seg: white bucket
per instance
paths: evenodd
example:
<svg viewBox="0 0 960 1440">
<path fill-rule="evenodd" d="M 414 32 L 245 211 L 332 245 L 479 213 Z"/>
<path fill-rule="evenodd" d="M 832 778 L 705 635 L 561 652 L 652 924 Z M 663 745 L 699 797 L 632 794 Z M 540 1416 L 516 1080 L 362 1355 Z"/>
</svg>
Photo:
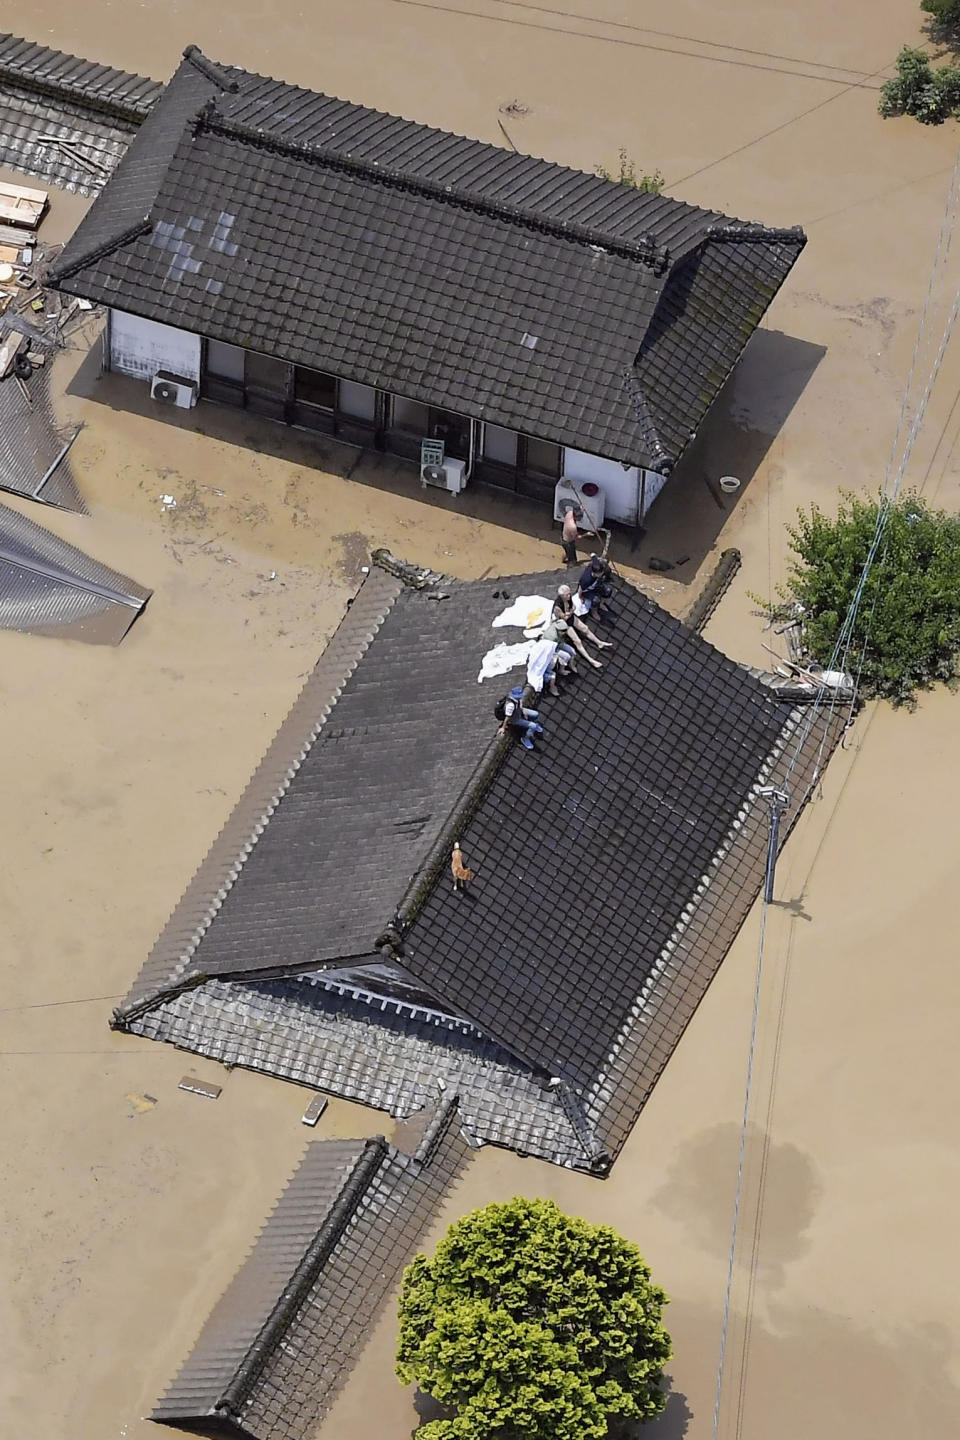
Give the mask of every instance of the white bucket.
<svg viewBox="0 0 960 1440">
<path fill-rule="evenodd" d="M 739 490 L 741 482 L 738 478 L 729 475 L 720 477 L 719 482 L 720 489 L 725 493 L 732 494 Z"/>
</svg>

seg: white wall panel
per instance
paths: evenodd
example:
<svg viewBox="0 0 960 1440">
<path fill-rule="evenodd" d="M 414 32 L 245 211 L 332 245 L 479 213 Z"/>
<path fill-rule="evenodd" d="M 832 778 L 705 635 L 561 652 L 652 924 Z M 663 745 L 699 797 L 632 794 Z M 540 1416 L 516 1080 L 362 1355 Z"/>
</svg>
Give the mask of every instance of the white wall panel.
<svg viewBox="0 0 960 1440">
<path fill-rule="evenodd" d="M 199 336 L 176 328 L 140 318 L 114 309 L 110 318 L 110 367 L 119 373 L 148 380 L 159 370 L 165 370 L 188 380 L 199 381 L 201 341 Z"/>
</svg>

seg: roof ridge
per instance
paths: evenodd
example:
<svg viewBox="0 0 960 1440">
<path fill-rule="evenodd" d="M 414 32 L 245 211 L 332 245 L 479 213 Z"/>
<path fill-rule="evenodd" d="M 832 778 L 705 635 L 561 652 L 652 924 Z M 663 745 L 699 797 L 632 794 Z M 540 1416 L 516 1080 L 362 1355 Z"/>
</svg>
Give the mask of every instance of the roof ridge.
<svg viewBox="0 0 960 1440">
<path fill-rule="evenodd" d="M 603 249 L 626 259 L 640 261 L 660 275 L 670 267 L 670 251 L 651 238 L 631 242 L 595 228 L 555 219 L 545 213 L 495 200 L 477 191 L 456 189 L 413 173 L 346 155 L 342 151 L 285 138 L 230 119 L 217 110 L 212 98 L 201 110 L 195 123 L 195 133 L 206 132 L 241 141 L 279 155 L 288 155 L 421 195 L 559 238 Z"/>
<path fill-rule="evenodd" d="M 149 214 L 135 223 L 126 227 L 115 235 L 106 240 L 101 241 L 90 249 L 73 258 L 66 264 L 55 264 L 47 269 L 47 280 L 55 288 L 63 281 L 70 278 L 81 270 L 95 263 L 148 232 L 154 227 Z"/>
<path fill-rule="evenodd" d="M 382 1134 L 367 1140 L 359 1156 L 351 1167 L 338 1195 L 294 1271 L 272 1308 L 258 1334 L 239 1363 L 233 1379 L 220 1396 L 215 1409 L 228 1415 L 237 1413 L 288 1328 L 326 1261 L 341 1238 L 389 1152 L 390 1148 Z"/>
<path fill-rule="evenodd" d="M 769 242 L 795 240 L 806 244 L 807 236 L 802 227 L 798 225 L 790 227 L 773 227 L 754 222 L 726 221 L 708 226 L 704 234 L 704 240 L 725 241 Z"/>
<path fill-rule="evenodd" d="M 623 371 L 624 386 L 640 428 L 642 442 L 647 451 L 650 463 L 646 468 L 663 475 L 669 475 L 675 466 L 677 457 L 664 444 L 633 366 L 627 366 Z"/>
<path fill-rule="evenodd" d="M 182 52 L 183 58 L 196 68 L 202 75 L 227 93 L 236 94 L 239 90 L 239 82 L 226 73 L 223 69 L 207 58 L 196 44 L 189 44 Z"/>
<path fill-rule="evenodd" d="M 0 35 L 0 79 L 54 99 L 67 99 L 86 108 L 135 124 L 141 123 L 161 94 L 163 86 L 151 78 L 132 72 L 120 71 L 71 53 L 54 49 L 6 32 Z M 105 94 L 79 81 L 38 74 L 35 65 L 29 69 L 25 62 L 27 58 L 35 62 L 41 54 L 48 62 L 69 61 L 107 71 L 111 80 L 130 82 L 127 96 L 119 97 L 114 93 Z M 137 88 L 142 92 L 140 98 L 131 98 L 130 91 Z"/>
<path fill-rule="evenodd" d="M 196 950 L 272 815 L 334 709 L 345 684 L 355 670 L 403 588 L 402 583 L 378 570 L 366 577 L 249 782 L 166 923 L 125 1000 L 113 1011 L 112 1026 L 123 1029 L 126 1021 L 146 1012 L 167 996 L 206 981 L 202 970 L 188 968 Z"/>
</svg>

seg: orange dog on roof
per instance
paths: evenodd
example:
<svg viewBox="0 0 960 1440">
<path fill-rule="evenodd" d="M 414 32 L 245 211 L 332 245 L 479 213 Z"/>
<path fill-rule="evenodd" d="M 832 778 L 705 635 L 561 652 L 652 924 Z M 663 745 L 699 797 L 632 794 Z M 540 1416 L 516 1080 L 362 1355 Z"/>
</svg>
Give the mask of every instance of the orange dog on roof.
<svg viewBox="0 0 960 1440">
<path fill-rule="evenodd" d="M 462 892 L 473 877 L 473 871 L 465 866 L 459 841 L 455 841 L 453 846 L 451 860 L 451 871 L 453 879 L 453 887 L 456 892 Z"/>
</svg>

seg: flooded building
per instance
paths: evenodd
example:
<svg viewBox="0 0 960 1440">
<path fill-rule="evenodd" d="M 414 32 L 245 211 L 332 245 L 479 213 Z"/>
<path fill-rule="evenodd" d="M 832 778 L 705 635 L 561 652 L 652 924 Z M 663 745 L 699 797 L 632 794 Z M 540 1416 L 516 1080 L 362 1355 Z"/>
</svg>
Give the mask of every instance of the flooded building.
<svg viewBox="0 0 960 1440">
<path fill-rule="evenodd" d="M 157 402 L 186 406 L 209 400 L 419 461 L 423 479 L 456 492 L 476 480 L 553 504 L 588 493 L 590 518 L 638 525 L 675 467 L 806 242 L 802 231 L 748 224 L 659 195 L 397 118 L 211 61 L 192 47 L 140 126 L 126 154 L 55 265 L 53 284 L 108 307 L 107 364 L 150 385 Z"/>
</svg>

